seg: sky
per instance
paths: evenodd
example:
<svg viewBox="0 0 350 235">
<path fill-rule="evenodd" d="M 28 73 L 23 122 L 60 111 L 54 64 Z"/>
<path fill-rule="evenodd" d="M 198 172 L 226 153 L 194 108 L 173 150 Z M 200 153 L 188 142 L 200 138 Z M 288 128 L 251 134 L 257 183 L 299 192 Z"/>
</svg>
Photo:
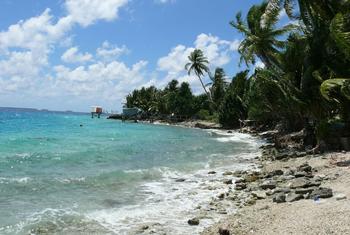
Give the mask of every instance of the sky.
<svg viewBox="0 0 350 235">
<path fill-rule="evenodd" d="M 240 10 L 245 15 L 251 5 L 262 2 L 259 0 L 57 0 L 0 0 L 0 107 L 26 107 L 55 110 L 89 111 L 91 106 L 99 105 L 108 110 L 120 111 L 126 95 L 136 88 L 153 85 L 161 89 L 172 79 L 190 83 L 195 95 L 202 92 L 198 78 L 188 75 L 184 69 L 189 54 L 196 48 L 202 49 L 210 62 L 210 68 L 223 67 L 229 77 L 244 69 L 239 64 L 238 46 L 243 37 L 228 24 Z"/>
</svg>

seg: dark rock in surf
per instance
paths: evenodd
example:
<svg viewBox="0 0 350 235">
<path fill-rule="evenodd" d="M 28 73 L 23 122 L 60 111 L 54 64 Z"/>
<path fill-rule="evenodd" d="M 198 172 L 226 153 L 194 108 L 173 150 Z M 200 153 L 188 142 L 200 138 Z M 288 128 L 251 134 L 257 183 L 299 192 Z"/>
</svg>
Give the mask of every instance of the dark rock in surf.
<svg viewBox="0 0 350 235">
<path fill-rule="evenodd" d="M 199 225 L 200 222 L 198 218 L 193 218 L 188 220 L 188 224 L 192 226 L 196 226 Z"/>
</svg>

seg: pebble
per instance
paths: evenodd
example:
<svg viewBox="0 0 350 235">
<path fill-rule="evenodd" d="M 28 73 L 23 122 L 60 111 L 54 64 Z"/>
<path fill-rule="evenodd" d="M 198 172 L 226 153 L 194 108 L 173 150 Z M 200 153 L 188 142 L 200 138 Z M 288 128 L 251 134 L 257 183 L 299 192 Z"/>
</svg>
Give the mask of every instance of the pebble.
<svg viewBox="0 0 350 235">
<path fill-rule="evenodd" d="M 220 227 L 219 230 L 219 234 L 222 235 L 230 235 L 231 234 L 228 228 L 226 227 Z"/>
<path fill-rule="evenodd" d="M 347 199 L 347 196 L 344 194 L 339 194 L 335 196 L 335 199 L 338 201 Z"/>
<path fill-rule="evenodd" d="M 194 226 L 199 225 L 200 222 L 198 218 L 191 218 L 193 219 L 189 219 L 188 222 L 189 225 Z"/>
</svg>

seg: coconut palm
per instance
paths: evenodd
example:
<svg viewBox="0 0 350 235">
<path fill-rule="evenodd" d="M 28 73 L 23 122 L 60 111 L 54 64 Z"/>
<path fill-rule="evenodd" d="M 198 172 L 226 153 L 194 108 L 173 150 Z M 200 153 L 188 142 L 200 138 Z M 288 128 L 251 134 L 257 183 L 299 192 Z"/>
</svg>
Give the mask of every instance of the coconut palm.
<svg viewBox="0 0 350 235">
<path fill-rule="evenodd" d="M 185 68 L 188 72 L 188 75 L 191 75 L 191 73 L 194 73 L 198 78 L 204 90 L 207 95 L 209 100 L 212 102 L 212 100 L 211 96 L 203 82 L 202 77 L 203 77 L 205 73 L 209 73 L 209 63 L 208 59 L 204 56 L 203 51 L 199 49 L 195 49 L 188 57 L 188 58 L 190 62 L 186 64 Z"/>
<path fill-rule="evenodd" d="M 247 16 L 246 23 L 243 22 L 241 12 L 236 15 L 236 20 L 229 23 L 245 36 L 244 40 L 240 43 L 238 51 L 241 55 L 241 62 L 244 61 L 247 65 L 251 64 L 255 64 L 257 57 L 269 68 L 280 68 L 279 55 L 281 49 L 285 48 L 286 42 L 276 38 L 282 36 L 296 28 L 296 26 L 291 24 L 285 25 L 284 27 L 277 29 L 276 24 L 279 19 L 279 10 L 271 10 L 262 21 L 264 13 L 265 14 L 268 3 L 265 2 L 260 5 L 256 5 L 250 8 Z"/>
</svg>

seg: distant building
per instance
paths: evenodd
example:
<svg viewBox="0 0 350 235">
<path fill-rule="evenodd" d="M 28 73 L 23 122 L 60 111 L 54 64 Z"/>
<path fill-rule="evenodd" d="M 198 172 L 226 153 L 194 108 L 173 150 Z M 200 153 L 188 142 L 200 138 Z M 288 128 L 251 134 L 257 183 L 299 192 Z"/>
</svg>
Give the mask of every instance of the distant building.
<svg viewBox="0 0 350 235">
<path fill-rule="evenodd" d="M 92 106 L 91 109 L 91 118 L 94 118 L 96 115 L 99 119 L 103 111 L 102 107 L 98 106 Z"/>
</svg>

